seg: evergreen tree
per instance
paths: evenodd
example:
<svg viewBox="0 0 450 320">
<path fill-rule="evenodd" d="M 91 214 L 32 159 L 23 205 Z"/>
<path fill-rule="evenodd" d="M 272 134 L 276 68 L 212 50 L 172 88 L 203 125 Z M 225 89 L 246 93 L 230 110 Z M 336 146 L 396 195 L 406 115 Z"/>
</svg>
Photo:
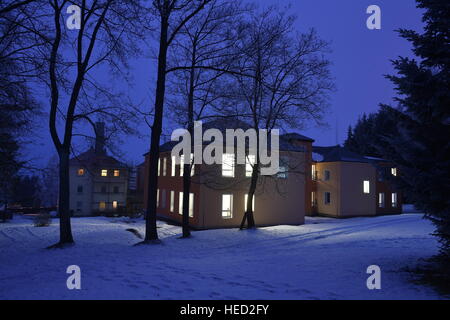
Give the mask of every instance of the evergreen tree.
<svg viewBox="0 0 450 320">
<path fill-rule="evenodd" d="M 450 50 L 450 2 L 446 0 L 417 0 L 419 8 L 425 9 L 423 20 L 425 24 L 424 33 L 420 34 L 414 31 L 401 29 L 398 33 L 413 44 L 413 50 L 419 61 L 412 59 L 401 57 L 393 62 L 398 75 L 386 76 L 395 84 L 399 97 L 395 99 L 399 103 L 396 119 L 398 133 L 388 136 L 389 144 L 382 147 L 385 156 L 393 160 L 399 169 L 400 174 L 396 180 L 401 188 L 407 193 L 416 207 L 424 211 L 426 215 L 436 226 L 436 235 L 440 238 L 442 261 L 450 261 L 450 201 L 449 194 L 450 176 L 450 152 L 449 148 L 450 126 L 450 94 L 449 90 Z M 390 108 L 385 105 L 386 111 Z"/>
</svg>

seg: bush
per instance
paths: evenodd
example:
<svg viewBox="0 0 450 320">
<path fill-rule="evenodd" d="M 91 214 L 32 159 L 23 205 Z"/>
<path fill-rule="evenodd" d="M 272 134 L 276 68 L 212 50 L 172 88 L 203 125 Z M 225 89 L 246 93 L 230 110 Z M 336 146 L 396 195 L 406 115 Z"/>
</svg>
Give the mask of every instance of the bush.
<svg viewBox="0 0 450 320">
<path fill-rule="evenodd" d="M 34 226 L 37 227 L 47 227 L 51 225 L 51 215 L 46 213 L 40 213 L 42 214 L 38 214 L 34 219 Z"/>
</svg>

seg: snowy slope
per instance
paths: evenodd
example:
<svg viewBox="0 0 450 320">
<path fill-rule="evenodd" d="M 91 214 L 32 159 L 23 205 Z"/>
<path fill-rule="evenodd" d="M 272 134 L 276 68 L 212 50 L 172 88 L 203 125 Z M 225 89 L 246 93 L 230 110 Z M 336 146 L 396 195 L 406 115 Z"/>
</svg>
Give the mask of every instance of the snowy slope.
<svg viewBox="0 0 450 320">
<path fill-rule="evenodd" d="M 414 267 L 420 258 L 430 257 L 437 252 L 437 243 L 430 234 L 433 230 L 430 223 L 417 214 L 407 214 L 400 216 L 338 220 L 323 218 L 309 218 L 305 226 L 285 226 L 262 228 L 255 231 L 219 230 L 196 232 L 191 240 L 179 240 L 180 228 L 160 223 L 159 234 L 163 241 L 162 245 L 132 247 L 139 240 L 126 228 L 135 228 L 144 233 L 144 224 L 142 220 L 91 218 L 73 219 L 73 231 L 77 246 L 62 250 L 48 250 L 42 249 L 58 240 L 58 227 L 56 219 L 51 227 L 39 228 L 32 227 L 32 221 L 19 217 L 9 223 L 0 225 L 0 299 L 249 299 L 432 299 L 441 298 L 432 289 L 412 283 L 412 274 L 402 271 L 404 267 Z M 380 266 L 382 271 L 382 291 L 369 291 L 366 286 L 366 267 L 374 264 Z M 66 267 L 73 264 L 81 266 L 82 278 L 82 290 L 69 291 L 66 287 Z"/>
</svg>

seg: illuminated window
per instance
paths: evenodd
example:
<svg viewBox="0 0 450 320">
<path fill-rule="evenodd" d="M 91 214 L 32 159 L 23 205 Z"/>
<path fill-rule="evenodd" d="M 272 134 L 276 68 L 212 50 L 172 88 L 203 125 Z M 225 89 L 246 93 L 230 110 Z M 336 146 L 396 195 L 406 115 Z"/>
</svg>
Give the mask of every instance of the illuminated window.
<svg viewBox="0 0 450 320">
<path fill-rule="evenodd" d="M 278 171 L 277 178 L 282 179 L 287 179 L 288 177 L 289 166 L 289 162 L 288 158 L 284 157 L 280 158 L 279 170 Z"/>
<path fill-rule="evenodd" d="M 195 169 L 194 158 L 194 154 L 191 153 L 190 157 L 191 169 L 191 176 L 194 176 L 195 174 Z"/>
<path fill-rule="evenodd" d="M 225 219 L 232 219 L 233 217 L 232 207 L 233 205 L 233 195 L 229 194 L 226 194 L 222 195 L 222 218 Z"/>
<path fill-rule="evenodd" d="M 101 202 L 100 201 L 99 206 L 100 211 L 102 211 L 106 210 L 106 202 Z"/>
<path fill-rule="evenodd" d="M 172 191 L 170 193 L 170 212 L 174 212 L 174 207 L 175 197 L 175 193 L 176 192 Z"/>
<path fill-rule="evenodd" d="M 234 161 L 235 163 L 235 158 L 234 154 L 223 154 L 222 157 L 222 176 L 227 177 L 234 177 L 235 175 L 235 168 Z"/>
<path fill-rule="evenodd" d="M 104 169 L 102 169 L 101 172 L 101 176 L 103 177 L 107 177 L 108 175 L 108 170 Z"/>
<path fill-rule="evenodd" d="M 183 192 L 180 192 L 179 195 L 179 214 L 182 215 L 183 213 Z"/>
<path fill-rule="evenodd" d="M 157 207 L 159 207 L 159 197 L 160 191 L 161 190 L 157 189 L 157 197 L 156 204 L 157 202 Z"/>
<path fill-rule="evenodd" d="M 384 208 L 385 206 L 385 194 L 383 193 L 379 193 L 379 208 Z"/>
<path fill-rule="evenodd" d="M 392 193 L 392 207 L 395 208 L 398 206 L 398 197 L 397 193 Z"/>
<path fill-rule="evenodd" d="M 370 182 L 368 181 L 364 181 L 363 185 L 363 189 L 365 194 L 370 194 Z"/>
<path fill-rule="evenodd" d="M 120 170 L 114 170 L 114 177 L 119 177 L 120 175 Z"/>
<path fill-rule="evenodd" d="M 245 194 L 245 211 L 247 211 L 248 207 L 247 205 L 248 201 L 248 194 Z M 254 194 L 252 201 L 252 209 L 253 209 L 252 211 L 256 210 L 255 209 L 255 196 Z"/>
<path fill-rule="evenodd" d="M 158 158 L 158 176 L 160 176 L 161 168 L 161 160 L 162 159 Z"/>
<path fill-rule="evenodd" d="M 252 177 L 253 170 L 253 166 L 255 165 L 256 160 L 256 156 L 254 155 L 247 155 L 246 158 L 246 177 Z"/>
<path fill-rule="evenodd" d="M 331 204 L 331 193 L 329 192 L 325 192 L 324 195 L 324 204 L 327 205 Z"/>
<path fill-rule="evenodd" d="M 163 161 L 163 176 L 166 176 L 167 174 L 167 158 L 164 158 Z"/>
<path fill-rule="evenodd" d="M 79 168 L 77 172 L 78 176 L 84 176 L 85 172 L 86 171 L 82 168 Z"/>
<path fill-rule="evenodd" d="M 397 176 L 397 168 L 391 168 L 391 173 L 393 176 Z"/>
<path fill-rule="evenodd" d="M 180 158 L 180 177 L 183 177 L 184 173 L 184 155 L 181 155 Z"/>
<path fill-rule="evenodd" d="M 314 163 L 312 166 L 312 180 L 315 180 L 313 181 L 317 180 L 317 175 L 316 166 Z"/>
<path fill-rule="evenodd" d="M 190 193 L 189 200 L 189 215 L 192 219 L 194 216 L 194 193 Z"/>
<path fill-rule="evenodd" d="M 176 157 L 174 156 L 172 156 L 171 167 L 171 176 L 174 177 L 175 177 L 176 173 Z"/>
<path fill-rule="evenodd" d="M 113 201 L 112 206 L 113 204 L 113 209 L 117 209 L 118 207 L 118 201 Z"/>
</svg>

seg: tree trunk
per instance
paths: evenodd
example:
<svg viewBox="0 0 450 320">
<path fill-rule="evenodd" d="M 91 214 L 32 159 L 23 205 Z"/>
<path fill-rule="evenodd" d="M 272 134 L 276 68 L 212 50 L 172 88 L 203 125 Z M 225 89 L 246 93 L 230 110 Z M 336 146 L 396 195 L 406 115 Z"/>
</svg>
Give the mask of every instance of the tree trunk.
<svg viewBox="0 0 450 320">
<path fill-rule="evenodd" d="M 59 187 L 59 200 L 58 211 L 60 222 L 60 238 L 59 245 L 74 243 L 71 229 L 70 210 L 70 187 L 69 164 L 70 152 L 67 150 L 59 150 L 59 164 L 60 168 Z"/>
<path fill-rule="evenodd" d="M 183 185 L 183 201 L 182 224 L 182 231 L 183 233 L 182 238 L 188 238 L 191 236 L 189 222 L 189 209 L 190 199 L 189 199 L 191 183 L 191 165 L 189 164 L 185 164 L 184 166 Z M 185 154 L 185 158 L 186 160 L 186 156 Z"/>
<path fill-rule="evenodd" d="M 161 34 L 158 61 L 158 69 L 155 105 L 155 114 L 153 124 L 151 130 L 151 143 L 149 157 L 149 167 L 148 176 L 149 186 L 147 192 L 146 233 L 144 242 L 154 241 L 158 239 L 156 219 L 157 207 L 158 169 L 158 164 L 160 144 L 160 138 L 162 131 L 162 127 L 164 103 L 166 82 L 167 53 L 168 45 L 168 17 L 161 17 Z"/>
<path fill-rule="evenodd" d="M 247 229 L 252 229 L 256 228 L 254 217 L 253 199 L 255 194 L 259 175 L 259 164 L 255 162 L 253 169 L 249 191 L 247 199 L 247 209 L 244 214 L 243 219 L 241 223 L 240 229 L 242 230 L 245 228 L 245 224 L 247 221 Z"/>
</svg>

